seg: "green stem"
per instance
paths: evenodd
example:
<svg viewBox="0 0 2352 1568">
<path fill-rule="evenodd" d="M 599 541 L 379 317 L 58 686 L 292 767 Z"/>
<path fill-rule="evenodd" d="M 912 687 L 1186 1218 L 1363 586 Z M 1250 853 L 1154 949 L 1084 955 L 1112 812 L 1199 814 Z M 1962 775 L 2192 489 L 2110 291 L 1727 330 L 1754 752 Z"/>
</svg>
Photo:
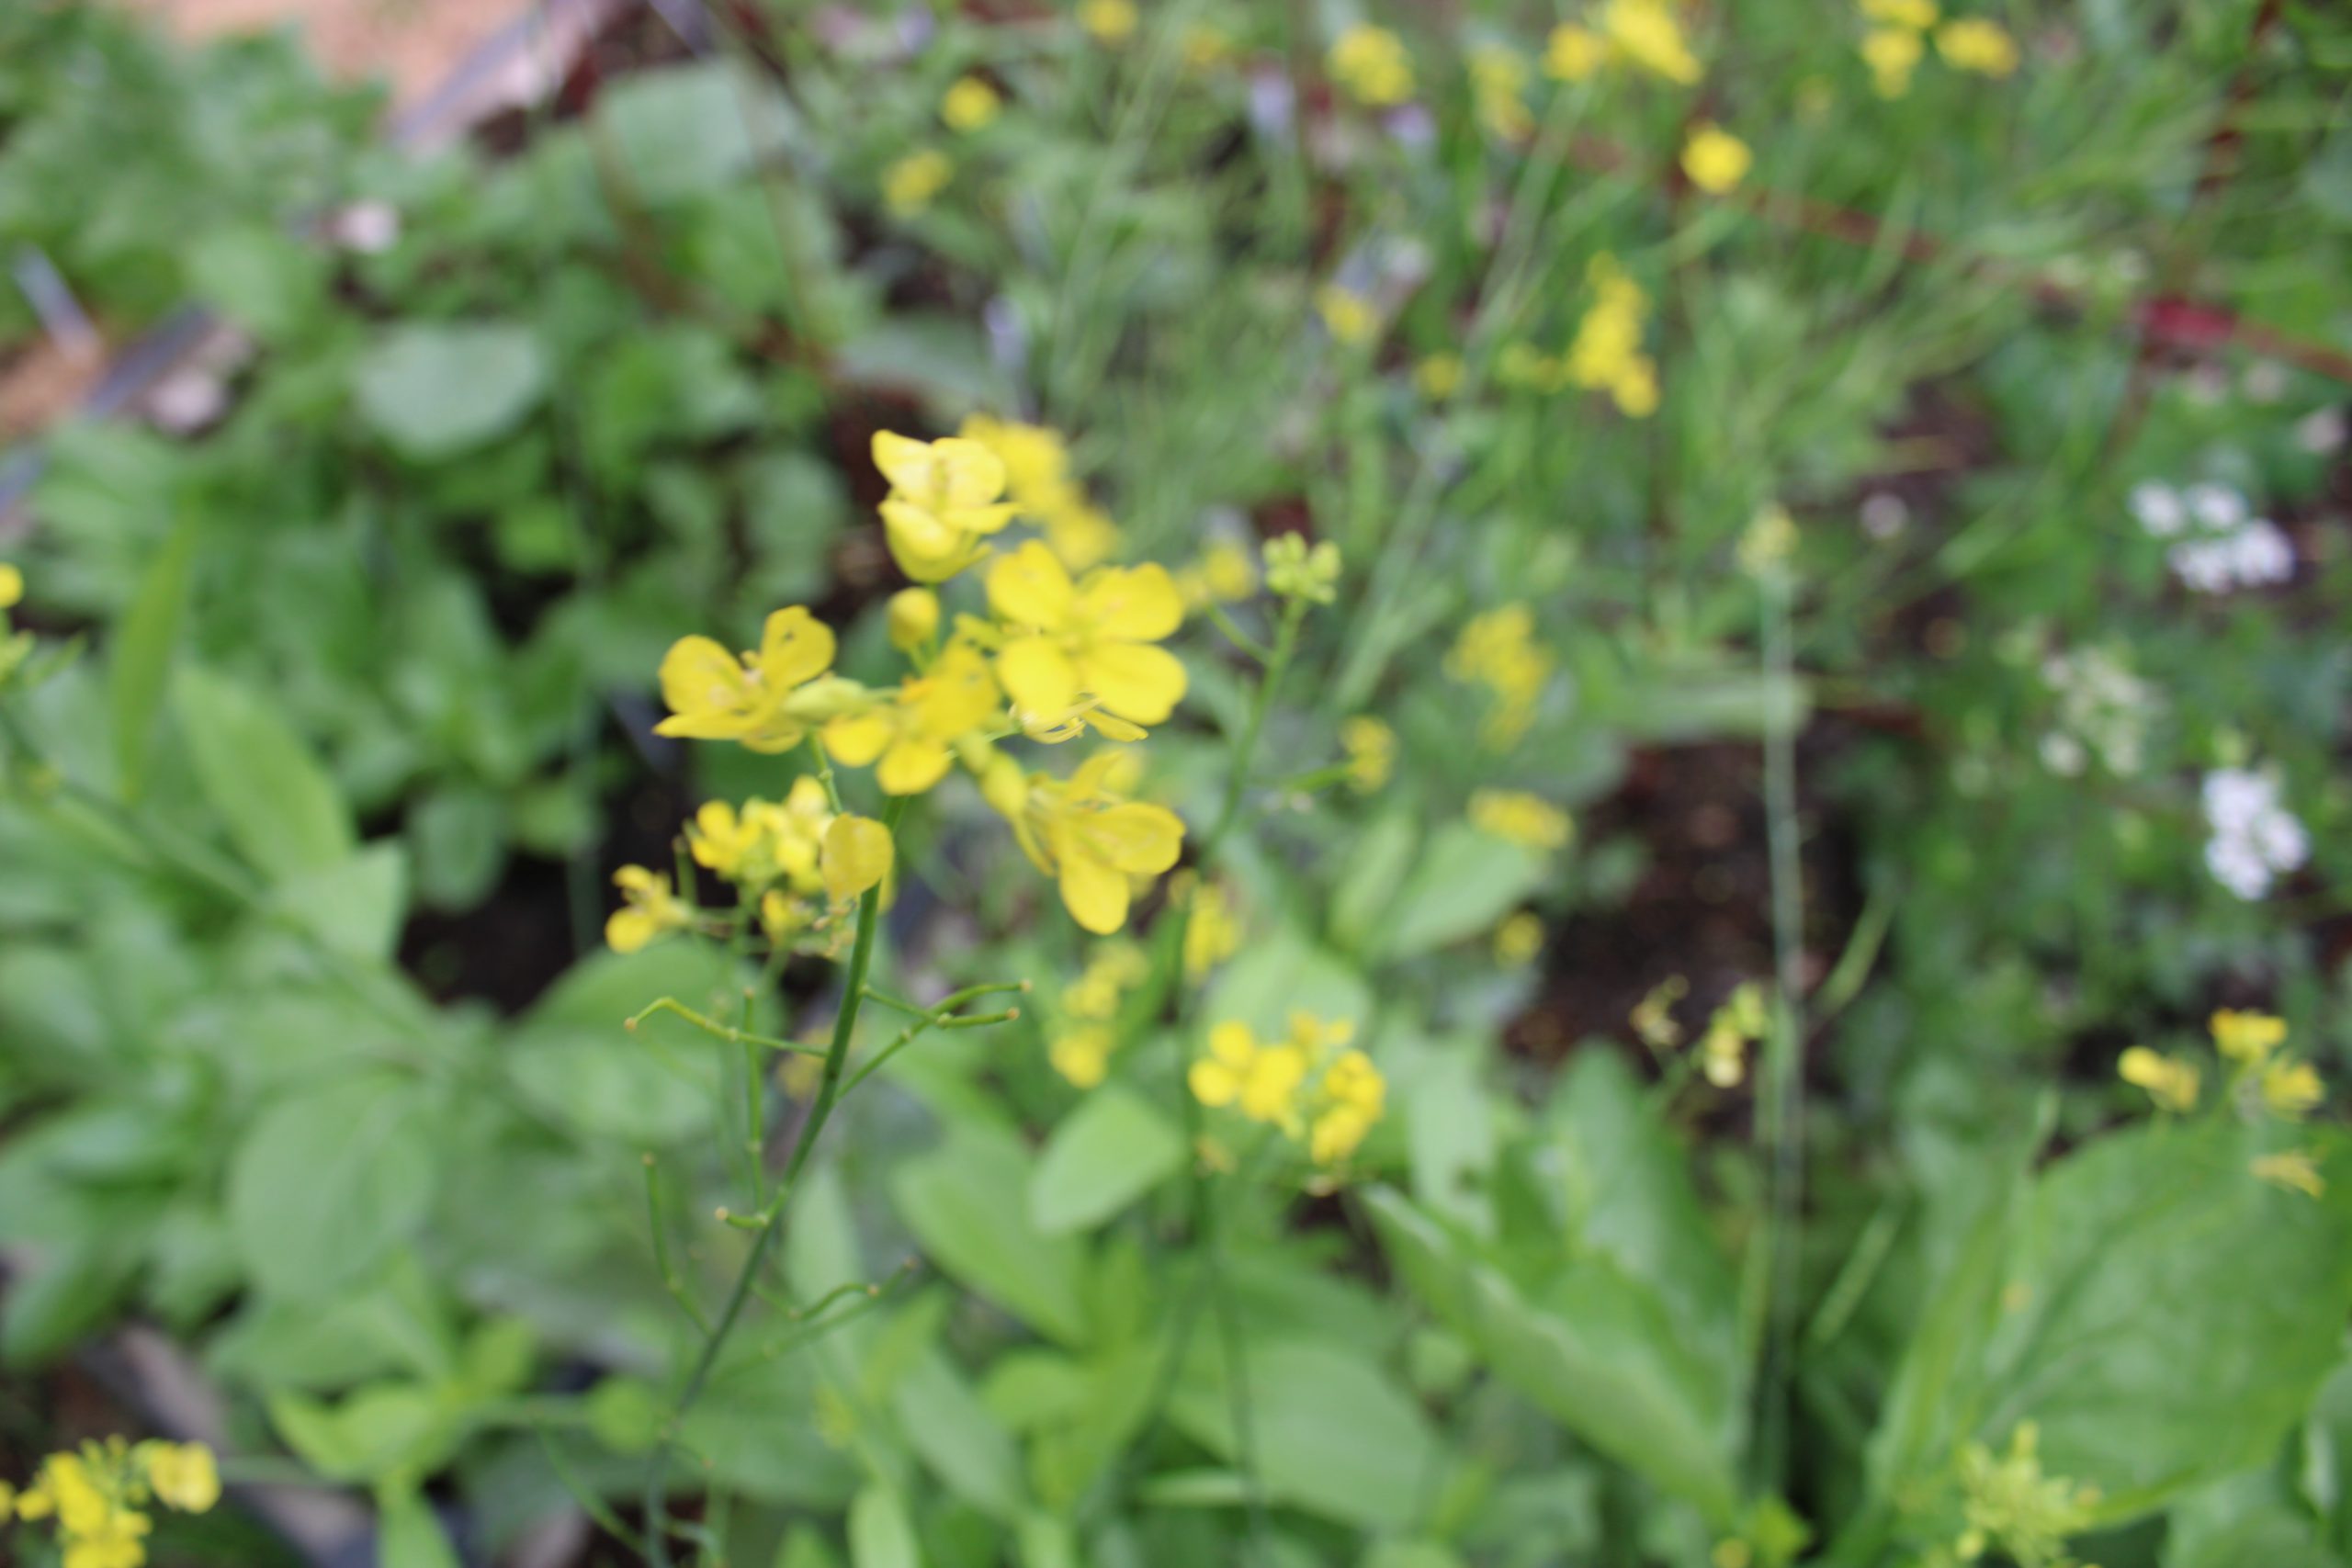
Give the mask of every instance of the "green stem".
<svg viewBox="0 0 2352 1568">
<path fill-rule="evenodd" d="M 727 1043 L 738 1043 L 793 1054 L 821 1057 L 830 1055 L 827 1048 L 758 1034 L 719 1022 L 682 1004 L 673 998 L 665 997 L 656 1000 L 625 1021 L 625 1027 L 633 1031 L 646 1019 L 657 1013 L 673 1014 Z"/>
<path fill-rule="evenodd" d="M 1786 1480 L 1800 1263 L 1795 1230 L 1803 1200 L 1804 1115 L 1802 988 L 1803 908 L 1793 723 L 1783 718 L 1769 724 L 1765 738 L 1765 788 L 1777 986 L 1757 1131 L 1768 1156 L 1770 1201 L 1760 1244 L 1763 1331 L 1757 1453 L 1760 1479 L 1776 1487 Z M 1761 572 L 1763 656 L 1771 688 L 1784 687 L 1792 673 L 1791 581 L 1781 570 Z"/>
<path fill-rule="evenodd" d="M 817 1094 L 794 1142 L 775 1195 L 760 1215 L 767 1224 L 757 1233 L 721 1311 L 670 1414 L 649 1464 L 643 1489 L 645 1556 L 659 1568 L 667 1568 L 665 1481 L 670 1455 L 682 1424 L 706 1388 L 724 1345 L 739 1321 L 773 1243 L 783 1228 L 780 1223 L 802 1173 L 836 1105 L 871 966 L 882 891 L 878 886 L 863 894 L 842 998 Z M 907 806 L 904 797 L 891 797 L 881 818 L 894 839 Z"/>
</svg>

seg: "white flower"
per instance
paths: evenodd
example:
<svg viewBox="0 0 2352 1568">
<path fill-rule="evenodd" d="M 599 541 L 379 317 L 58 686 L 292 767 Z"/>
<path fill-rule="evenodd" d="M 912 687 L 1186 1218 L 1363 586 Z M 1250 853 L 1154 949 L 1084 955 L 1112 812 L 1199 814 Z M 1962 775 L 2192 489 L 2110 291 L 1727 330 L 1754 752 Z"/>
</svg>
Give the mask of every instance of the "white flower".
<svg viewBox="0 0 2352 1568">
<path fill-rule="evenodd" d="M 2202 803 L 2211 834 L 2204 852 L 2207 866 L 2215 878 L 2238 897 L 2250 901 L 2266 896 L 2277 875 L 2299 869 L 2309 859 L 2309 838 L 2301 823 L 2279 803 L 2279 783 L 2273 773 L 2245 769 L 2221 769 L 2208 774 L 2202 784 Z"/>
<path fill-rule="evenodd" d="M 2333 407 L 2317 409 L 2299 422 L 2295 428 L 2297 442 L 2303 450 L 2316 456 L 2324 456 L 2344 446 L 2347 434 L 2347 422 L 2343 409 Z"/>
<path fill-rule="evenodd" d="M 2135 486 L 2130 493 L 2129 507 L 2146 533 L 2157 537 L 2170 537 L 2178 534 L 2187 525 L 2188 513 L 2180 494 L 2170 487 L 2154 481 L 2147 481 Z"/>
<path fill-rule="evenodd" d="M 2094 755 L 2115 775 L 2129 776 L 2143 765 L 2146 732 L 2164 705 L 2154 686 L 2133 674 L 2120 653 L 2092 647 L 2074 653 L 2052 654 L 2041 664 L 2042 678 L 2057 698 L 2058 727 L 2041 741 L 2041 754 L 2046 766 L 2063 776 L 2079 776 Z"/>
<path fill-rule="evenodd" d="M 2236 491 L 2217 484 L 2202 483 L 2189 487 L 2183 494 L 2183 500 L 2198 523 L 2209 531 L 2225 531 L 2235 527 L 2246 519 L 2250 512 L 2245 498 Z"/>
<path fill-rule="evenodd" d="M 2287 581 L 2293 576 L 2296 558 L 2291 539 L 2270 520 L 2253 516 L 2245 496 L 2222 485 L 2200 482 L 2178 492 L 2151 481 L 2134 488 L 2129 505 L 2147 533 L 2160 538 L 2178 538 L 2167 550 L 2167 564 L 2184 584 L 2199 592 L 2215 593 Z"/>
</svg>

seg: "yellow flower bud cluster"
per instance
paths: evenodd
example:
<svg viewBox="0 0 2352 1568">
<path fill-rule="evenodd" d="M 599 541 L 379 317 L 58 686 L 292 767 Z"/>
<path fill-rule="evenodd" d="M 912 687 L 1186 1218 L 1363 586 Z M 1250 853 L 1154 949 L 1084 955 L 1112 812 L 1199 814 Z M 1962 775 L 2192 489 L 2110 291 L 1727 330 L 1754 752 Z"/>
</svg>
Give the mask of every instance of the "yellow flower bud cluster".
<svg viewBox="0 0 2352 1568">
<path fill-rule="evenodd" d="M 1340 547 L 1329 538 L 1309 546 L 1303 535 L 1289 532 L 1268 541 L 1262 548 L 1267 590 L 1277 596 L 1307 604 L 1330 604 L 1335 601 L 1343 566 Z"/>
<path fill-rule="evenodd" d="M 1491 750 L 1503 751 L 1518 744 L 1533 723 L 1555 667 L 1552 653 L 1534 639 L 1534 614 L 1528 604 L 1514 602 L 1477 615 L 1465 624 L 1443 662 L 1446 674 L 1455 681 L 1485 687 L 1493 700 L 1481 728 L 1481 741 Z"/>
<path fill-rule="evenodd" d="M 25 581 L 21 570 L 13 564 L 0 560 L 0 682 L 5 682 L 32 653 L 33 638 L 30 633 L 12 630 L 10 613 L 24 598 Z"/>
<path fill-rule="evenodd" d="M 147 1561 L 146 1540 L 153 1528 L 148 1510 L 155 1504 L 184 1513 L 209 1511 L 221 1493 L 212 1451 L 201 1444 L 146 1440 L 134 1445 L 119 1437 L 48 1456 L 33 1480 L 20 1492 L 0 1482 L 0 1527 L 15 1519 L 52 1527 L 62 1568 L 138 1568 Z"/>
<path fill-rule="evenodd" d="M 1471 824 L 1483 833 L 1532 851 L 1546 852 L 1563 848 L 1573 840 L 1575 824 L 1568 813 L 1532 793 L 1520 791 L 1481 790 L 1472 795 L 1467 814 Z"/>
<path fill-rule="evenodd" d="M 1525 92 L 1531 74 L 1527 62 L 1518 52 L 1501 45 L 1489 44 L 1472 49 L 1467 60 L 1477 118 L 1488 134 L 1504 142 L 1514 144 L 1527 141 L 1533 133 L 1536 120 L 1525 103 Z"/>
<path fill-rule="evenodd" d="M 1357 793 L 1369 794 L 1382 789 L 1392 776 L 1397 746 L 1396 731 L 1385 721 L 1370 715 L 1357 715 L 1344 721 L 1340 728 L 1340 742 L 1345 754 L 1348 784 Z"/>
<path fill-rule="evenodd" d="M 1148 976 L 1150 961 L 1136 943 L 1122 938 L 1101 942 L 1079 977 L 1062 991 L 1061 1010 L 1069 1022 L 1048 1042 L 1048 1060 L 1055 1069 L 1076 1088 L 1086 1090 L 1101 1083 L 1107 1075 L 1109 1059 L 1118 1042 L 1109 1024 L 1116 1017 L 1123 997 Z"/>
<path fill-rule="evenodd" d="M 2065 1543 L 2092 1525 L 2102 1495 L 2096 1487 L 2045 1474 L 2038 1455 L 2038 1427 L 2024 1421 L 2014 1429 L 2007 1453 L 1996 1454 L 1981 1443 L 1965 1444 L 1959 1457 L 1959 1477 L 1962 1497 L 1963 1529 L 1952 1546 L 1953 1555 L 1962 1562 L 1979 1561 L 1996 1550 L 2017 1562 L 2072 1568 Z"/>
<path fill-rule="evenodd" d="M 1709 1082 L 1719 1089 L 1736 1088 L 1744 1080 L 1746 1054 L 1750 1046 L 1763 1039 L 1768 1024 L 1765 992 L 1755 981 L 1746 981 L 1736 986 L 1725 1002 L 1713 1012 L 1698 1043 L 1701 1070 Z"/>
<path fill-rule="evenodd" d="M 1306 1143 L 1309 1157 L 1317 1166 L 1336 1167 L 1351 1158 L 1385 1112 L 1385 1079 L 1363 1052 L 1348 1048 L 1354 1031 L 1347 1021 L 1327 1022 L 1301 1010 L 1290 1014 L 1287 1035 L 1276 1041 L 1261 1041 L 1245 1022 L 1228 1020 L 1211 1029 L 1206 1054 L 1193 1062 L 1188 1073 L 1188 1086 L 1200 1103 L 1213 1109 L 1233 1108 L 1248 1121 L 1277 1127 L 1288 1139 Z"/>
</svg>

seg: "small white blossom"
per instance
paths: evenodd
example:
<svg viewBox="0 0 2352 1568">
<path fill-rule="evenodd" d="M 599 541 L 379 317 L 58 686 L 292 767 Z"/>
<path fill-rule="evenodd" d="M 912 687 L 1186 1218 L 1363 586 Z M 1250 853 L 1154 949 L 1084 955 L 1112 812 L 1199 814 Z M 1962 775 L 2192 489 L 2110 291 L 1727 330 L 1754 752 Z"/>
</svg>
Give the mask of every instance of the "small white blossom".
<svg viewBox="0 0 2352 1568">
<path fill-rule="evenodd" d="M 2144 766 L 2146 733 L 2162 708 L 2162 699 L 2153 685 L 2134 674 L 2120 653 L 2095 648 L 2049 656 L 2042 664 L 2041 676 L 2057 699 L 2057 727 L 2041 742 L 2041 757 L 2052 772 L 2069 777 L 2080 775 L 2094 756 L 2113 774 L 2129 777 Z"/>
<path fill-rule="evenodd" d="M 2128 505 L 2145 532 L 2155 537 L 2169 537 L 2178 535 L 2188 524 L 2188 510 L 2180 493 L 2169 486 L 2152 480 L 2135 486 L 2130 494 Z"/>
<path fill-rule="evenodd" d="M 2279 781 L 2270 773 L 2242 769 L 2222 769 L 2207 774 L 2202 786 L 2202 802 L 2210 833 L 2203 855 L 2212 875 L 2239 898 L 2250 901 L 2266 896 L 2277 876 L 2299 869 L 2309 858 L 2309 837 L 2301 823 L 2279 803 Z"/>
<path fill-rule="evenodd" d="M 2347 434 L 2347 423 L 2344 410 L 2336 407 L 2326 407 L 2312 411 L 2295 426 L 2297 442 L 2303 450 L 2315 456 L 2324 456 L 2339 449 L 2345 445 Z"/>
</svg>

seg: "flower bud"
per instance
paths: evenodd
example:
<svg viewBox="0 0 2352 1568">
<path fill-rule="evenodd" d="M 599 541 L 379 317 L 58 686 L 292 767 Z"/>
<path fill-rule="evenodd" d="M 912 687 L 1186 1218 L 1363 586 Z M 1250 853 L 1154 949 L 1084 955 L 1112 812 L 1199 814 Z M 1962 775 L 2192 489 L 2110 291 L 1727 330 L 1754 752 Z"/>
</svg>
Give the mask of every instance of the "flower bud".
<svg viewBox="0 0 2352 1568">
<path fill-rule="evenodd" d="M 927 588 L 910 587 L 895 593 L 888 603 L 887 615 L 888 637 L 892 645 L 904 653 L 930 645 L 937 634 L 942 611 L 936 594 Z"/>
</svg>

